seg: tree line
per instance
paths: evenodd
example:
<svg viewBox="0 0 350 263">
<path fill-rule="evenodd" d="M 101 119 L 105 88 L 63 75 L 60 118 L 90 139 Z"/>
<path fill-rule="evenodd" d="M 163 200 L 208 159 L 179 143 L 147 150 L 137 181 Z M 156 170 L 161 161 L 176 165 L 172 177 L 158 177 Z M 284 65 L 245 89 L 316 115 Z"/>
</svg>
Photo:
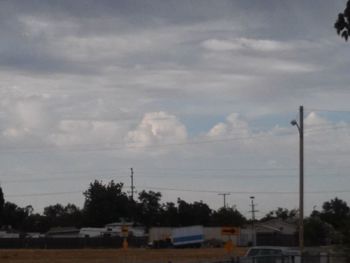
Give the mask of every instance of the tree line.
<svg viewBox="0 0 350 263">
<path fill-rule="evenodd" d="M 82 209 L 71 203 L 64 205 L 58 203 L 44 208 L 42 214 L 34 212 L 32 206 L 20 207 L 11 202 L 5 201 L 1 186 L 0 189 L 0 225 L 7 226 L 22 232 L 37 232 L 44 233 L 53 227 L 102 227 L 109 223 L 123 221 L 129 221 L 148 228 L 152 226 L 174 226 L 203 225 L 212 226 L 217 225 L 240 226 L 245 224 L 247 220 L 238 210 L 233 207 L 229 207 L 225 209 L 212 210 L 207 204 L 201 201 L 191 203 L 178 198 L 176 203 L 170 202 L 161 202 L 162 195 L 160 192 L 148 191 L 141 191 L 138 195 L 137 199 L 133 200 L 123 189 L 123 183 L 117 183 L 113 181 L 106 183 L 96 180 L 90 183 L 88 189 L 83 192 L 85 200 Z"/>
<path fill-rule="evenodd" d="M 44 233 L 53 227 L 101 227 L 113 222 L 130 221 L 148 228 L 154 226 L 186 226 L 190 225 L 219 226 L 243 226 L 251 222 L 234 207 L 229 207 L 213 210 L 204 201 L 187 202 L 179 197 L 176 203 L 170 202 L 162 202 L 162 196 L 160 192 L 148 191 L 141 191 L 135 201 L 123 189 L 123 183 L 116 183 L 112 181 L 105 183 L 96 180 L 89 184 L 88 189 L 83 192 L 85 199 L 82 209 L 73 204 L 64 205 L 60 204 L 51 205 L 44 208 L 43 213 L 35 213 L 31 206 L 21 207 L 4 199 L 3 191 L 0 186 L 0 223 L 2 227 L 8 226 L 20 232 L 37 232 Z M 307 245 L 341 244 L 350 244 L 350 209 L 346 202 L 338 198 L 334 198 L 324 203 L 320 211 L 314 210 L 309 217 L 304 218 L 305 240 Z M 297 224 L 298 216 L 298 211 L 284 208 L 277 208 L 260 219 L 261 222 L 276 218 Z"/>
</svg>

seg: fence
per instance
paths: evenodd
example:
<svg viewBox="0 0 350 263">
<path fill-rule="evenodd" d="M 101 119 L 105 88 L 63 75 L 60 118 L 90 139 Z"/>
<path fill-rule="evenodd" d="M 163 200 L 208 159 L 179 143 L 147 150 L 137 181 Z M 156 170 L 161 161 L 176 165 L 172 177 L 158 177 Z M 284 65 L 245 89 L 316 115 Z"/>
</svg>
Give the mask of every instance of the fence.
<svg viewBox="0 0 350 263">
<path fill-rule="evenodd" d="M 96 237 L 92 238 L 86 237 L 84 238 L 0 238 L 0 248 L 5 249 L 19 249 L 23 248 L 42 249 L 71 249 L 94 248 L 121 248 L 123 243 L 123 237 Z M 130 237 L 127 239 L 129 247 L 146 247 L 148 238 L 143 237 Z"/>
<path fill-rule="evenodd" d="M 250 257 L 232 258 L 228 260 L 224 261 L 220 261 L 210 262 L 211 263 L 350 263 L 350 255 L 338 255 L 322 254 L 320 255 L 306 255 L 301 257 L 299 256 L 262 256 Z"/>
</svg>

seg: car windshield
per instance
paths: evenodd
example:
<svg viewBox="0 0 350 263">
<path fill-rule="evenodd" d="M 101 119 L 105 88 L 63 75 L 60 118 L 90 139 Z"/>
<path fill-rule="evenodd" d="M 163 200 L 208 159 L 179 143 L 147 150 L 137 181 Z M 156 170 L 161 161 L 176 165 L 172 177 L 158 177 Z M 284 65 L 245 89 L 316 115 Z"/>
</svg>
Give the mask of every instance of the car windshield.
<svg viewBox="0 0 350 263">
<path fill-rule="evenodd" d="M 277 255 L 281 255 L 282 253 L 283 252 L 279 249 L 275 249 L 261 248 L 253 248 L 255 249 L 251 249 L 248 253 L 247 256 L 251 257 L 254 256 L 260 256 Z"/>
<path fill-rule="evenodd" d="M 259 253 L 259 249 L 251 249 L 248 253 L 247 257 L 248 256 L 257 256 Z"/>
</svg>

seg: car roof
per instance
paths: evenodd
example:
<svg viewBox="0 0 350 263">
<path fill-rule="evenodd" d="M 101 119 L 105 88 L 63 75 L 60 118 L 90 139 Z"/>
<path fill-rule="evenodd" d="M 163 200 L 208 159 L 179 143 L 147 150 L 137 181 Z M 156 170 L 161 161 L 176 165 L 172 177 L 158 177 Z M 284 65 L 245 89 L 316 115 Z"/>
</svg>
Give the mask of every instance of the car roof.
<svg viewBox="0 0 350 263">
<path fill-rule="evenodd" d="M 251 249 L 272 249 L 287 250 L 291 248 L 286 247 L 270 246 L 255 246 L 250 248 Z"/>
<path fill-rule="evenodd" d="M 284 253 L 289 254 L 297 254 L 298 252 L 297 248 L 291 247 L 287 247 L 269 246 L 253 246 L 255 247 L 250 247 L 247 252 L 246 255 L 248 255 L 251 250 L 278 250 Z"/>
</svg>

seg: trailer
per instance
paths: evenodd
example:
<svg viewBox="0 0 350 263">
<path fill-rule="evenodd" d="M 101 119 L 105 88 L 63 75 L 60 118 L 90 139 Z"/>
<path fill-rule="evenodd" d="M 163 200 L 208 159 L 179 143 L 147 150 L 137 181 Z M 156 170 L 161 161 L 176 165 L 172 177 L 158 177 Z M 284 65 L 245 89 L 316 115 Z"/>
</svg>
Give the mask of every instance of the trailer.
<svg viewBox="0 0 350 263">
<path fill-rule="evenodd" d="M 179 227 L 177 228 L 172 229 L 172 243 L 174 247 L 200 247 L 204 240 L 204 235 L 203 226 L 196 225 L 196 226 Z"/>
</svg>

